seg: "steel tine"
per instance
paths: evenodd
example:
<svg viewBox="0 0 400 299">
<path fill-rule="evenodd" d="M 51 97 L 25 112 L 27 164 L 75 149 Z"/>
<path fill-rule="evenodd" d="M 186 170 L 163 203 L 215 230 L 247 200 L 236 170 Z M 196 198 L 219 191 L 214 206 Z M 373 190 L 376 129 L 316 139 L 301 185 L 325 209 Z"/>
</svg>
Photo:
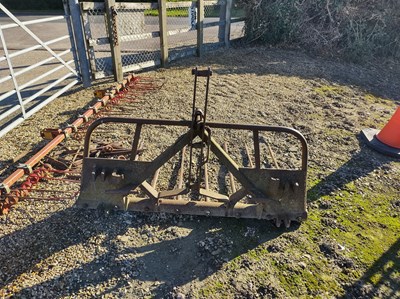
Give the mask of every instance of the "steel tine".
<svg viewBox="0 0 400 299">
<path fill-rule="evenodd" d="M 236 188 L 233 174 L 230 172 L 228 172 L 229 175 L 230 185 L 232 193 L 232 194 L 236 192 Z M 227 142 L 224 142 L 224 146 L 223 147 L 226 153 L 228 153 L 228 149 Z"/>
</svg>

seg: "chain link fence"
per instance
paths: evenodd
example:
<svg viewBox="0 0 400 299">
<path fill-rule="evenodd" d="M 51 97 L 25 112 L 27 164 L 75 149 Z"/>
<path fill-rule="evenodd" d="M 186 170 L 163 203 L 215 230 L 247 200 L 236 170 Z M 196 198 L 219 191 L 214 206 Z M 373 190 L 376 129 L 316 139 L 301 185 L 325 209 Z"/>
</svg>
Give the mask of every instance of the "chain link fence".
<svg viewBox="0 0 400 299">
<path fill-rule="evenodd" d="M 132 71 L 150 66 L 153 66 L 159 63 L 160 57 L 160 39 L 156 32 L 159 30 L 159 22 L 158 17 L 148 15 L 149 9 L 132 9 L 121 7 L 117 7 L 117 26 L 121 44 L 121 52 L 123 71 L 126 72 Z"/>
<path fill-rule="evenodd" d="M 228 2 L 230 6 L 233 0 L 219 0 L 217 1 L 201 1 L 204 8 L 203 14 L 198 13 L 199 3 L 195 1 L 173 2 L 166 2 L 166 30 L 161 33 L 158 3 L 115 3 L 113 8 L 116 12 L 116 22 L 123 72 L 129 72 L 159 65 L 163 58 L 161 54 L 160 35 L 165 33 L 168 46 L 168 61 L 198 53 L 199 45 L 207 51 L 227 45 L 225 34 L 227 26 L 226 12 Z M 88 54 L 93 77 L 98 78 L 113 75 L 113 66 L 107 20 L 108 20 L 104 3 L 88 2 L 81 2 L 82 16 L 88 48 Z M 204 18 L 202 24 L 202 39 L 199 43 L 199 18 L 201 14 Z"/>
<path fill-rule="evenodd" d="M 108 41 L 107 26 L 106 27 L 104 8 L 97 8 L 93 7 L 83 12 L 82 17 L 84 26 L 84 30 L 86 38 L 88 45 L 88 54 L 91 67 L 92 71 L 96 76 L 94 77 L 101 77 L 97 74 L 109 75 L 107 70 L 112 70 L 111 50 L 110 45 Z"/>
<path fill-rule="evenodd" d="M 196 52 L 197 42 L 196 17 L 197 13 L 196 2 L 180 2 L 176 3 L 167 3 L 167 17 L 168 39 L 170 50 L 169 57 L 170 61 L 189 55 L 195 55 Z"/>
<path fill-rule="evenodd" d="M 225 25 L 225 1 L 211 2 L 206 1 L 204 5 L 204 24 L 203 41 L 205 48 L 209 51 L 217 48 L 223 46 L 224 40 L 223 32 Z"/>
</svg>

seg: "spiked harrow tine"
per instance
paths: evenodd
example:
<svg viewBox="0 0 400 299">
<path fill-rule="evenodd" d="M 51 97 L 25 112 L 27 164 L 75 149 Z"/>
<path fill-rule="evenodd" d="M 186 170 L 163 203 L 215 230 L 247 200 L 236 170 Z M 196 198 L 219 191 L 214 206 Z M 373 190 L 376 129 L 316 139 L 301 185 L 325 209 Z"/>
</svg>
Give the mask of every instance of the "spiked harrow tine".
<svg viewBox="0 0 400 299">
<path fill-rule="evenodd" d="M 206 163 L 204 166 L 204 176 L 205 190 L 208 191 L 209 191 L 209 184 L 208 171 L 208 167 Z M 206 194 L 205 201 L 209 201 L 209 198 Z M 200 191 L 202 190 L 201 188 Z"/>
<path fill-rule="evenodd" d="M 184 171 L 185 156 L 186 150 L 186 146 L 182 148 L 181 155 L 181 163 L 179 171 L 178 186 L 177 188 L 180 189 L 183 187 Z M 178 195 L 177 199 L 181 199 L 181 195 Z"/>
<path fill-rule="evenodd" d="M 233 177 L 232 173 L 229 172 L 230 185 L 231 187 L 232 193 L 235 193 L 236 192 L 236 188 L 234 180 L 234 175 Z M 225 153 L 226 152 L 228 152 L 227 144 L 225 141 L 224 146 Z"/>
<path fill-rule="evenodd" d="M 242 124 L 233 124 L 206 122 L 209 80 L 212 74 L 210 69 L 202 71 L 194 69 L 195 82 L 191 120 L 177 121 L 169 120 L 111 117 L 98 119 L 89 126 L 85 139 L 80 193 L 76 205 L 91 208 L 103 207 L 113 209 L 225 217 L 250 218 L 273 220 L 278 228 L 283 224 L 288 228 L 292 221 L 298 221 L 307 218 L 306 197 L 306 185 L 308 150 L 306 140 L 298 131 L 286 127 Z M 91 133 L 101 124 L 134 124 L 136 127 L 132 141 L 129 160 L 93 157 L 90 154 Z M 280 169 L 268 141 L 267 149 L 276 168 L 265 168 L 261 158 L 260 142 L 265 142 L 263 134 L 267 132 L 290 134 L 301 146 L 301 169 Z M 139 161 L 138 154 L 143 148 L 143 141 L 140 140 L 142 129 L 150 126 L 186 128 L 186 132 L 181 135 L 159 155 L 148 161 Z M 246 144 L 239 150 L 246 153 L 248 160 L 248 167 L 241 166 L 229 153 L 226 140 L 221 147 L 212 134 L 214 129 L 251 133 L 253 150 Z M 161 167 L 173 161 L 181 162 L 176 177 L 171 177 L 170 182 L 176 182 L 176 188 L 167 188 L 163 185 L 164 179 L 158 181 L 160 176 L 164 178 L 166 170 L 171 168 L 171 164 L 160 173 Z M 204 104 L 204 112 L 196 107 L 197 79 L 203 77 L 207 80 Z M 211 176 L 215 173 L 215 167 L 210 160 L 227 169 L 229 174 L 229 183 L 225 185 L 225 176 L 220 174 L 216 179 Z M 215 187 L 218 181 L 223 182 L 224 186 Z M 186 154 L 189 160 L 185 164 Z"/>
<path fill-rule="evenodd" d="M 271 147 L 269 142 L 264 138 L 261 140 L 267 145 L 268 151 L 270 155 L 272 160 L 274 163 L 275 168 L 279 168 L 279 166 L 274 153 Z"/>
<path fill-rule="evenodd" d="M 161 169 L 159 169 L 161 168 L 157 169 L 151 182 L 151 186 L 154 188 L 156 187 L 159 175 Z"/>
<path fill-rule="evenodd" d="M 250 156 L 250 151 L 246 142 L 245 147 L 246 152 L 248 160 L 248 161 L 250 168 L 254 168 L 254 163 L 253 165 L 251 154 Z"/>
</svg>

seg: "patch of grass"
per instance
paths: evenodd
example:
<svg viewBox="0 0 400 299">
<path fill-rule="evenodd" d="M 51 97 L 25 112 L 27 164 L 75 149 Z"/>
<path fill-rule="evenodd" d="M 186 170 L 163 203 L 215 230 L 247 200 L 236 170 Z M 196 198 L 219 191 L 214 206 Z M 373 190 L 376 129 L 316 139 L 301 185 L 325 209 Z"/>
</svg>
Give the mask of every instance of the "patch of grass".
<svg viewBox="0 0 400 299">
<path fill-rule="evenodd" d="M 383 98 L 378 96 L 373 95 L 373 94 L 368 93 L 363 96 L 363 100 L 370 104 L 382 104 L 388 107 L 393 107 L 393 101 L 388 99 Z"/>
<path fill-rule="evenodd" d="M 280 286 L 284 289 L 288 296 L 295 297 L 300 297 L 305 294 L 316 295 L 328 292 L 331 294 L 340 294 L 334 290 L 339 290 L 340 288 L 329 265 L 324 258 L 315 258 L 311 260 L 304 259 L 302 256 L 308 252 L 315 252 L 315 248 L 312 244 L 302 243 L 302 244 L 288 248 L 288 253 L 285 254 L 291 257 L 292 262 L 278 262 L 274 260 L 272 262 L 272 269 L 273 275 L 280 281 Z M 295 264 L 293 264 L 293 261 L 305 262 L 305 268 L 302 268 Z"/>
<path fill-rule="evenodd" d="M 400 231 L 400 222 L 397 217 L 390 216 L 390 203 L 391 199 L 395 199 L 397 195 L 389 193 L 385 195 L 369 192 L 363 197 L 359 194 L 354 194 L 344 191 L 337 199 L 346 202 L 347 208 L 338 215 L 338 222 L 345 226 L 347 230 L 345 233 L 337 229 L 331 231 L 331 235 L 340 243 L 344 244 L 350 248 L 349 256 L 354 258 L 367 265 L 371 265 L 376 259 L 376 257 L 382 255 L 393 243 L 397 241 L 398 235 L 395 233 Z M 349 208 L 348 204 L 352 205 Z"/>
<path fill-rule="evenodd" d="M 229 293 L 226 291 L 227 287 L 223 282 L 216 280 L 218 281 L 215 281 L 211 284 L 206 287 L 201 289 L 200 292 L 200 297 L 203 298 L 214 298 L 229 299 L 230 297 Z"/>
<path fill-rule="evenodd" d="M 310 190 L 307 193 L 307 200 L 310 202 L 317 200 L 319 197 L 319 192 L 316 188 L 312 188 L 318 185 L 323 180 L 319 179 L 314 179 L 316 180 L 308 180 L 307 185 L 308 190 Z"/>
<path fill-rule="evenodd" d="M 187 9 L 183 9 L 177 8 L 175 9 L 167 9 L 167 17 L 188 17 L 188 11 Z M 147 16 L 159 16 L 159 13 L 157 9 L 149 9 L 144 11 L 144 15 Z"/>
<path fill-rule="evenodd" d="M 326 85 L 324 85 L 320 87 L 314 89 L 315 92 L 322 96 L 340 95 L 346 93 L 346 89 L 344 87 L 340 86 Z"/>
<path fill-rule="evenodd" d="M 246 281 L 250 281 L 259 287 L 264 285 L 266 289 L 286 297 L 301 298 L 305 297 L 324 298 L 328 296 L 340 297 L 347 292 L 344 286 L 353 284 L 362 278 L 378 288 L 386 278 L 389 272 L 392 277 L 399 277 L 395 262 L 397 257 L 389 254 L 388 259 L 376 264 L 378 260 L 398 241 L 400 229 L 400 220 L 391 212 L 392 202 L 398 198 L 398 191 L 395 186 L 388 188 L 386 183 L 375 182 L 372 189 L 369 184 L 364 185 L 357 180 L 347 183 L 339 190 L 319 198 L 317 194 L 308 193 L 308 198 L 313 201 L 309 206 L 308 218 L 296 231 L 284 232 L 273 237 L 273 231 L 264 233 L 269 236 L 267 243 L 254 243 L 254 248 L 245 253 L 238 253 L 237 257 L 224 265 L 224 271 L 235 273 L 245 272 Z M 226 299 L 235 293 L 235 288 L 229 284 L 224 283 L 223 278 L 206 285 L 201 294 L 205 298 L 216 298 L 226 294 Z M 347 268 L 337 265 L 337 257 L 326 255 L 320 248 L 320 243 L 329 240 L 344 247 L 338 250 L 336 254 L 345 259 L 350 259 L 354 265 Z M 251 239 L 243 237 L 246 227 L 245 222 L 239 221 L 233 229 L 238 230 L 238 245 Z M 309 175 L 308 184 L 309 189 L 317 185 L 322 181 L 316 175 L 322 171 L 314 167 Z M 325 225 L 323 221 L 328 216 L 336 220 L 337 227 Z M 325 209 L 320 209 L 318 202 L 328 199 L 332 205 Z M 243 270 L 243 261 L 250 261 L 250 265 L 263 265 L 252 269 Z M 277 252 L 268 250 L 269 245 L 277 244 L 281 247 Z M 365 273 L 372 273 L 364 278 Z M 361 180 L 369 180 L 367 176 Z M 395 280 L 391 279 L 395 285 Z"/>
</svg>

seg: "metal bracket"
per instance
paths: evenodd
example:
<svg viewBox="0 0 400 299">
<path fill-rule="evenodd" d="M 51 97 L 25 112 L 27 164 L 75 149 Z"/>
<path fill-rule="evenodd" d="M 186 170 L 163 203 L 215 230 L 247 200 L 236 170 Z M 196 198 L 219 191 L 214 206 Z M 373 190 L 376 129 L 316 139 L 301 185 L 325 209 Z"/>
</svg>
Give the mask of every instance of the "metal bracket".
<svg viewBox="0 0 400 299">
<path fill-rule="evenodd" d="M 51 140 L 58 136 L 59 135 L 63 133 L 61 129 L 56 129 L 46 128 L 40 132 L 41 137 L 46 140 Z"/>
<path fill-rule="evenodd" d="M 19 169 L 23 169 L 26 174 L 31 174 L 33 171 L 32 166 L 28 165 L 24 163 L 19 163 L 21 164 L 18 164 L 17 168 Z"/>
<path fill-rule="evenodd" d="M 105 94 L 107 97 L 108 95 L 110 99 L 112 99 L 116 96 L 114 94 L 110 92 L 106 92 Z"/>
<path fill-rule="evenodd" d="M 94 114 L 97 114 L 99 110 L 98 107 L 92 106 L 90 106 L 89 109 L 92 109 Z"/>
<path fill-rule="evenodd" d="M 106 99 L 105 101 L 102 97 L 102 99 L 98 99 L 97 103 L 98 102 L 99 102 L 103 105 L 101 106 L 106 106 L 107 104 Z"/>
<path fill-rule="evenodd" d="M 94 92 L 94 96 L 99 99 L 103 98 L 107 92 L 107 90 L 95 90 Z"/>
<path fill-rule="evenodd" d="M 84 122 L 88 122 L 88 117 L 85 115 L 79 115 L 78 118 L 82 118 Z"/>
<path fill-rule="evenodd" d="M 66 126 L 66 130 L 67 128 L 71 128 L 73 133 L 75 133 L 79 130 L 78 129 L 76 125 L 69 124 Z"/>
<path fill-rule="evenodd" d="M 6 194 L 10 193 L 11 191 L 10 187 L 7 185 L 3 183 L 0 183 L 0 190 L 4 190 Z"/>
</svg>

